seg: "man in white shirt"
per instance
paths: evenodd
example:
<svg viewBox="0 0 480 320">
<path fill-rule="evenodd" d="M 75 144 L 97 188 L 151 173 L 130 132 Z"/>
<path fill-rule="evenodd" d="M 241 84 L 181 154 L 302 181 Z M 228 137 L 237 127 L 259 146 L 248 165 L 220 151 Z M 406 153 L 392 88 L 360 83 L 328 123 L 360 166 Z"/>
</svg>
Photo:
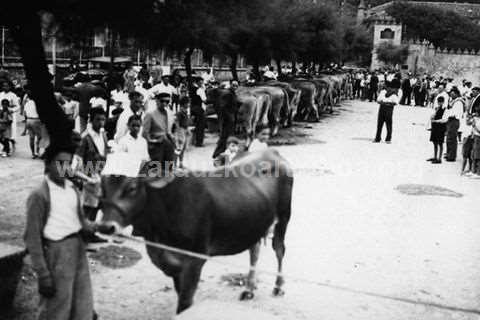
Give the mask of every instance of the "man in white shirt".
<svg viewBox="0 0 480 320">
<path fill-rule="evenodd" d="M 148 152 L 148 148 L 147 141 L 143 137 L 139 135 L 142 123 L 141 117 L 137 115 L 133 115 L 128 119 L 128 124 L 129 132 L 119 140 L 118 145 L 118 152 L 124 152 L 132 156 L 137 158 L 142 161 L 148 161 L 150 158 Z"/>
<path fill-rule="evenodd" d="M 29 97 L 24 106 L 24 111 L 26 119 L 26 129 L 29 135 L 29 144 L 33 159 L 38 158 L 40 141 L 42 137 L 42 124 L 39 117 L 35 102 L 31 99 Z M 29 93 L 27 89 L 27 95 Z"/>
<path fill-rule="evenodd" d="M 138 92 L 134 91 L 129 94 L 129 106 L 125 108 L 123 112 L 119 116 L 116 127 L 116 131 L 114 139 L 117 142 L 124 136 L 128 133 L 128 121 L 132 115 L 143 115 L 144 102 L 143 95 Z"/>
<path fill-rule="evenodd" d="M 400 80 L 395 79 L 385 85 L 387 85 L 386 89 L 381 90 L 377 101 L 380 105 L 378 113 L 377 124 L 377 130 L 375 138 L 373 142 L 378 144 L 381 140 L 381 137 L 384 123 L 386 124 L 387 130 L 386 143 L 389 144 L 391 143 L 392 135 L 392 121 L 393 111 L 394 107 L 398 104 L 400 100 L 399 93 L 400 84 Z"/>
<path fill-rule="evenodd" d="M 161 93 L 166 93 L 170 95 L 171 102 L 172 100 L 173 102 L 173 97 L 177 92 L 176 88 L 172 85 L 170 83 L 170 76 L 165 74 L 166 75 L 162 75 L 162 82 L 152 87 L 149 91 L 149 99 L 154 99 L 155 96 Z"/>
<path fill-rule="evenodd" d="M 447 124 L 446 137 L 446 161 L 452 162 L 456 161 L 458 141 L 458 132 L 460 125 L 460 121 L 463 117 L 465 105 L 465 103 L 461 96 L 459 91 L 457 87 L 452 87 L 450 91 L 451 103 L 446 111 Z"/>
</svg>

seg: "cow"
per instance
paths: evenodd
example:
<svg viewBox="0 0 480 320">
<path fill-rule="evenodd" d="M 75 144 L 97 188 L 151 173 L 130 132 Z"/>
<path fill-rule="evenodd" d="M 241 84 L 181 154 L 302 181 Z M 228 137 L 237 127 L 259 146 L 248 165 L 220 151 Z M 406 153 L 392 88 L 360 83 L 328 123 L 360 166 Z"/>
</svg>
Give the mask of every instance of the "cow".
<svg viewBox="0 0 480 320">
<path fill-rule="evenodd" d="M 216 148 L 213 154 L 213 158 L 215 158 L 226 150 L 226 142 L 229 136 L 234 135 L 236 123 L 236 119 L 239 108 L 239 103 L 235 91 L 230 89 L 215 88 L 207 90 L 207 104 L 212 105 L 218 118 L 220 133 Z"/>
<path fill-rule="evenodd" d="M 286 125 L 288 121 L 289 106 L 288 95 L 286 91 L 282 88 L 267 86 L 261 86 L 249 87 L 243 86 L 245 87 L 239 87 L 236 91 L 237 95 L 243 92 L 247 92 L 253 94 L 268 94 L 271 98 L 272 104 L 269 116 L 269 121 L 272 132 L 272 136 L 277 135 L 281 124 Z"/>
<path fill-rule="evenodd" d="M 294 117 L 295 117 L 298 111 L 298 106 L 300 102 L 301 92 L 301 91 L 293 87 L 290 83 L 277 81 L 270 81 L 265 83 L 268 86 L 278 87 L 283 88 L 286 92 L 288 96 L 289 100 L 289 109 L 287 118 L 288 118 L 287 122 L 287 126 L 290 127 L 292 126 Z"/>
<path fill-rule="evenodd" d="M 249 145 L 250 141 L 254 138 L 256 129 L 259 124 L 267 126 L 269 122 L 268 117 L 271 107 L 271 99 L 269 95 L 261 93 L 252 94 L 248 92 L 244 92 L 237 95 L 237 100 L 239 104 L 239 108 L 236 120 L 237 132 L 246 133 L 247 140 L 245 144 Z"/>
<path fill-rule="evenodd" d="M 285 245 L 284 241 L 288 223 L 290 219 L 293 182 L 292 170 L 286 160 L 275 150 L 270 149 L 260 152 L 246 153 L 229 166 L 209 172 L 195 172 L 185 171 L 180 175 L 167 175 L 160 177 L 151 177 L 147 174 L 140 177 L 130 177 L 110 174 L 102 177 L 102 195 L 101 202 L 103 217 L 98 231 L 108 234 L 121 233 L 123 228 L 132 224 L 135 234 L 143 236 L 147 240 L 210 256 L 234 255 L 249 249 L 251 265 L 246 284 L 246 290 L 241 294 L 240 299 L 253 299 L 256 277 L 255 267 L 259 257 L 260 239 L 266 235 L 270 227 L 274 224 L 272 246 L 277 257 L 278 269 L 273 295 L 278 296 L 283 294 L 282 264 L 285 252 Z M 147 252 L 153 264 L 164 272 L 167 276 L 172 277 L 178 297 L 177 314 L 193 305 L 193 299 L 205 260 L 188 256 L 147 245 Z"/>
<path fill-rule="evenodd" d="M 317 91 L 315 84 L 307 80 L 293 80 L 290 85 L 301 92 L 298 107 L 298 109 L 295 120 L 300 121 L 307 121 L 313 117 L 313 121 L 319 121 L 319 117 L 318 108 L 316 103 Z"/>
</svg>

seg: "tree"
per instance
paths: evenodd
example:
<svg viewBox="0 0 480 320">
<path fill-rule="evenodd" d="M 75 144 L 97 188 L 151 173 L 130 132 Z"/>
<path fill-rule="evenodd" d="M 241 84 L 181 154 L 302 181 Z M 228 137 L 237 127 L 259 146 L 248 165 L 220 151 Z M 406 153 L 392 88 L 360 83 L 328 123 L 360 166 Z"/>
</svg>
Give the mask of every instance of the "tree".
<svg viewBox="0 0 480 320">
<path fill-rule="evenodd" d="M 385 42 L 378 45 L 376 49 L 377 59 L 382 62 L 393 67 L 397 65 L 403 64 L 406 60 L 408 56 L 408 46 L 402 45 L 395 45 L 390 42 Z"/>
<path fill-rule="evenodd" d="M 394 4 L 387 9 L 387 13 L 399 21 L 405 24 L 406 28 L 406 37 L 411 39 L 428 40 L 437 47 L 460 49 L 471 48 L 480 49 L 480 27 L 470 20 L 453 11 L 429 5 L 421 4 L 416 5 L 405 2 L 399 2 Z"/>
</svg>

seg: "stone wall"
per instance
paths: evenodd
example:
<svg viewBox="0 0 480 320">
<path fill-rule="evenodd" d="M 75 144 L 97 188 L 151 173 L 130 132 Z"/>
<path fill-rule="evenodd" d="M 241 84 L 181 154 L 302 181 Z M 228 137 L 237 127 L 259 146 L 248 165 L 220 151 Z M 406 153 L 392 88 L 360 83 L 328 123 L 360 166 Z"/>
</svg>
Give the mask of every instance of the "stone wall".
<svg viewBox="0 0 480 320">
<path fill-rule="evenodd" d="M 457 50 L 442 48 L 436 48 L 426 41 L 421 42 L 411 41 L 408 42 L 410 54 L 407 61 L 408 69 L 411 73 L 422 74 L 427 73 L 432 75 L 458 79 L 467 79 L 477 84 L 480 84 L 480 52 L 465 50 Z"/>
<path fill-rule="evenodd" d="M 391 20 L 376 20 L 373 29 L 373 45 L 372 58 L 371 69 L 374 70 L 384 67 L 383 63 L 379 62 L 377 58 L 376 49 L 379 44 L 386 42 L 390 42 L 395 45 L 400 45 L 402 41 L 402 33 L 403 29 L 401 24 L 395 21 L 390 19 Z M 390 33 L 392 37 L 384 37 Z"/>
</svg>

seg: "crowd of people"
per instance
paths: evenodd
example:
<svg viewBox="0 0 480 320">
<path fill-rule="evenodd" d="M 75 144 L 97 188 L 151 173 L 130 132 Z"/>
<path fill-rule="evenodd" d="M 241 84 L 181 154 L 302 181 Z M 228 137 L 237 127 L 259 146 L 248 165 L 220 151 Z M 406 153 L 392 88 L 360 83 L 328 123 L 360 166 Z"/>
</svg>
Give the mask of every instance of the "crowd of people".
<svg viewBox="0 0 480 320">
<path fill-rule="evenodd" d="M 381 141 L 382 131 L 384 124 L 387 129 L 386 143 L 391 143 L 392 137 L 392 117 L 394 105 L 428 107 L 432 109 L 431 115 L 427 122 L 427 129 L 430 133 L 430 140 L 433 145 L 433 157 L 426 160 L 434 164 L 441 164 L 443 159 L 449 162 L 456 162 L 458 152 L 458 143 L 462 144 L 462 152 L 463 160 L 460 174 L 474 178 L 480 178 L 480 101 L 478 97 L 480 93 L 480 87 L 473 87 L 472 83 L 464 79 L 460 85 L 454 85 L 454 79 L 441 77 L 437 78 L 425 76 L 421 79 L 418 77 L 409 75 L 402 80 L 401 75 L 392 73 L 385 75 L 379 80 L 377 73 L 372 73 L 367 77 L 359 74 L 355 74 L 355 82 L 360 91 L 354 89 L 354 95 L 359 93 L 356 97 L 364 97 L 366 91 L 369 100 L 373 101 L 381 83 L 382 87 L 376 100 L 380 105 L 378 115 L 377 132 L 373 142 L 377 143 Z M 360 78 L 364 78 L 366 85 L 361 84 Z M 444 143 L 446 146 L 444 154 Z"/>
</svg>

